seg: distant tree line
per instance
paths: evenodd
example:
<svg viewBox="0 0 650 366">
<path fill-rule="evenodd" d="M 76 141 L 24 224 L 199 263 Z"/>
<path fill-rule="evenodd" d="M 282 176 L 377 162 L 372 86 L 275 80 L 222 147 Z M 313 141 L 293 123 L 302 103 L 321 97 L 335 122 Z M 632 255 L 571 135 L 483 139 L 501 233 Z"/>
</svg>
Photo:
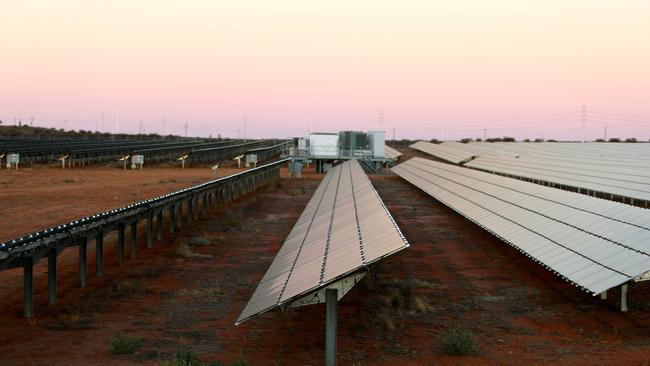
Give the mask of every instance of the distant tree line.
<svg viewBox="0 0 650 366">
<path fill-rule="evenodd" d="M 402 139 L 400 140 L 386 140 L 386 144 L 393 147 L 405 148 L 414 143 L 421 140 Z M 516 142 L 515 137 L 503 137 L 491 138 L 485 139 L 486 142 Z M 531 140 L 527 138 L 521 141 L 526 143 L 531 142 L 539 143 L 544 142 L 558 142 L 557 140 L 553 139 L 536 138 Z M 484 139 L 478 138 L 475 139 L 471 138 L 463 138 L 457 141 L 463 143 L 476 142 L 480 142 Z M 624 142 L 628 143 L 632 143 L 641 142 L 634 138 L 626 138 Z M 435 144 L 439 144 L 443 142 L 435 138 L 427 141 Z M 610 138 L 607 142 L 623 142 L 618 138 Z M 605 142 L 605 139 L 598 139 L 594 142 Z"/>
<path fill-rule="evenodd" d="M 143 134 L 113 134 L 104 132 L 81 130 L 69 130 L 22 125 L 12 126 L 2 126 L 0 120 L 0 138 L 48 140 L 133 140 L 142 141 L 157 140 L 178 141 L 189 140 L 186 138 L 175 135 Z M 211 140 L 222 140 L 220 136 Z M 204 140 L 204 138 L 190 138 Z"/>
</svg>

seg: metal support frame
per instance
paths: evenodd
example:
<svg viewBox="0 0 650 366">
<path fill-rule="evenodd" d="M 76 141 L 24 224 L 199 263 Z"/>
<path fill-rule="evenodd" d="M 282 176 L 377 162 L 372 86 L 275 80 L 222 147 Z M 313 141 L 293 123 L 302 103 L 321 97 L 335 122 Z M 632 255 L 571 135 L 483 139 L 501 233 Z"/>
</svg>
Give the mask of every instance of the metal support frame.
<svg viewBox="0 0 650 366">
<path fill-rule="evenodd" d="M 628 284 L 622 284 L 621 287 L 621 312 L 627 312 L 628 310 Z"/>
<path fill-rule="evenodd" d="M 338 298 L 337 289 L 326 289 L 326 333 L 325 340 L 326 366 L 336 366 L 337 344 L 337 306 Z"/>
<path fill-rule="evenodd" d="M 56 304 L 57 298 L 57 248 L 52 248 L 48 253 L 48 304 L 52 305 Z"/>
<path fill-rule="evenodd" d="M 130 223 L 130 234 L 131 238 L 130 247 L 130 259 L 136 259 L 137 257 L 137 223 L 138 225 L 137 219 Z"/>
<path fill-rule="evenodd" d="M 149 208 L 139 203 L 108 213 L 96 215 L 58 227 L 55 233 L 39 232 L 11 242 L 19 251 L 15 253 L 8 252 L 12 257 L 0 251 L 0 269 L 10 268 L 22 266 L 24 273 L 24 316 L 30 318 L 34 315 L 33 276 L 35 262 L 45 254 L 48 259 L 48 303 L 55 304 L 58 299 L 58 282 L 57 259 L 59 253 L 67 247 L 77 245 L 79 253 L 79 284 L 83 289 L 88 284 L 88 244 L 90 240 L 95 240 L 95 272 L 98 277 L 105 275 L 104 234 L 112 230 L 118 230 L 118 263 L 123 264 L 126 228 L 128 222 L 131 227 L 131 257 L 135 258 L 137 247 L 137 219 L 147 219 L 148 246 L 152 242 L 155 234 L 158 239 L 162 239 L 164 210 L 169 209 L 169 230 L 174 233 L 177 223 L 182 225 L 182 202 L 188 202 L 188 220 L 198 220 L 199 214 L 224 203 L 233 201 L 242 195 L 262 186 L 278 174 L 281 161 L 263 170 L 252 172 L 250 176 L 246 175 L 238 177 L 228 178 L 218 184 L 204 188 L 200 186 L 195 191 L 191 191 L 176 198 L 154 204 L 147 202 Z M 25 244 L 37 241 L 37 246 L 29 246 Z M 155 220 L 159 225 L 154 229 Z M 14 260 L 13 264 L 8 260 Z"/>
<path fill-rule="evenodd" d="M 103 232 L 100 231 L 100 232 L 96 234 L 95 240 L 96 244 L 96 276 L 100 277 L 104 275 L 104 267 L 103 244 Z"/>
</svg>

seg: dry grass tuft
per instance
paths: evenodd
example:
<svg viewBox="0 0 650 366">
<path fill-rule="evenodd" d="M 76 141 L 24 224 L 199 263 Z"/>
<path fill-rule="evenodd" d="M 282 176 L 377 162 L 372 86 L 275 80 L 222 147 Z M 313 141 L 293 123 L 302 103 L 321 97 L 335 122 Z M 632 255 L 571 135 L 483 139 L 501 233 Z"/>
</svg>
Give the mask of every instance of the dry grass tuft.
<svg viewBox="0 0 650 366">
<path fill-rule="evenodd" d="M 212 256 L 207 254 L 203 254 L 193 251 L 193 250 L 189 244 L 185 243 L 181 243 L 177 248 L 175 253 L 179 256 L 187 258 L 212 258 Z"/>
</svg>

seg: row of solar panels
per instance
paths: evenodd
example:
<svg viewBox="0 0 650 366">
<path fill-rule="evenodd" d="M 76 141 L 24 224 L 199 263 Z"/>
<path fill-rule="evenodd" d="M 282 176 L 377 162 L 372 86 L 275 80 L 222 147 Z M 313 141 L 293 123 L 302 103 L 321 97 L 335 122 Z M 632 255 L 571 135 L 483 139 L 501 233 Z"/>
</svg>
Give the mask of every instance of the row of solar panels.
<svg viewBox="0 0 650 366">
<path fill-rule="evenodd" d="M 599 192 L 605 195 L 626 197 L 633 200 L 650 201 L 650 144 L 608 144 L 588 143 L 584 144 L 554 143 L 467 143 L 446 142 L 438 144 L 420 141 L 410 146 L 447 162 L 480 170 L 557 185 L 561 185 L 591 192 Z M 603 152 L 601 156 L 589 156 L 596 153 L 599 147 Z M 634 145 L 633 148 L 619 148 L 624 145 Z M 558 153 L 552 153 L 553 149 L 557 149 Z"/>
<path fill-rule="evenodd" d="M 290 159 L 283 159 L 260 166 L 183 189 L 165 194 L 158 197 L 142 201 L 120 208 L 99 213 L 63 224 L 0 243 L 0 269 L 4 269 L 11 265 L 15 265 L 15 258 L 27 255 L 47 245 L 49 239 L 61 237 L 67 238 L 76 235 L 86 227 L 93 225 L 108 225 L 111 221 L 125 214 L 166 204 L 172 201 L 177 201 L 209 190 L 219 185 L 228 183 L 233 184 L 241 182 L 242 186 L 246 184 L 244 177 L 251 177 L 260 172 L 266 172 L 279 168 L 282 164 L 287 163 Z"/>
<path fill-rule="evenodd" d="M 358 162 L 350 160 L 329 170 L 290 233 L 236 323 L 244 322 L 254 316 L 272 309 L 325 301 L 319 291 L 349 278 L 350 284 L 337 294 L 340 299 L 356 281 L 355 274 L 384 257 L 406 248 L 408 244 Z"/>
<path fill-rule="evenodd" d="M 244 142 L 234 140 L 199 142 L 135 142 L 103 143 L 99 145 L 85 144 L 80 145 L 58 144 L 43 146 L 24 146 L 20 145 L 5 147 L 7 152 L 19 153 L 21 162 L 34 162 L 38 163 L 54 161 L 62 157 L 86 163 L 98 163 L 112 161 L 131 155 L 144 155 L 148 163 L 154 162 L 174 161 L 183 156 L 196 163 L 211 162 L 232 158 L 234 156 L 251 151 L 257 151 L 262 156 L 257 158 L 262 161 L 278 154 L 279 149 L 285 142 L 271 146 L 262 146 L 268 142 L 259 140 Z"/>
<path fill-rule="evenodd" d="M 622 284 L 643 278 L 650 269 L 650 223 L 647 210 L 632 206 L 479 171 L 419 158 L 414 158 L 393 168 L 395 173 L 470 220 L 569 281 L 595 295 Z"/>
</svg>

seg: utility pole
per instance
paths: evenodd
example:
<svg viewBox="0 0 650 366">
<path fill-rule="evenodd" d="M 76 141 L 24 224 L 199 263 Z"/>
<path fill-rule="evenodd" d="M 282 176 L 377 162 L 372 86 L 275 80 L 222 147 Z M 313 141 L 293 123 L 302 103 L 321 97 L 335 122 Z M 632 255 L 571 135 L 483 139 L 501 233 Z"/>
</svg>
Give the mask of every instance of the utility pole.
<svg viewBox="0 0 650 366">
<path fill-rule="evenodd" d="M 394 142 L 395 145 L 396 136 L 395 138 L 396 135 L 395 134 L 395 127 L 393 127 L 392 130 L 392 138 Z"/>
<path fill-rule="evenodd" d="M 116 134 L 119 134 L 120 132 L 120 114 L 118 111 L 116 118 Z"/>
<path fill-rule="evenodd" d="M 607 142 L 607 127 L 605 124 L 604 129 L 604 141 Z"/>
<path fill-rule="evenodd" d="M 188 130 L 188 124 L 187 121 L 184 125 L 184 134 L 185 138 L 187 138 Z"/>
<path fill-rule="evenodd" d="M 142 134 L 143 132 L 143 127 L 142 120 L 139 120 L 139 129 L 138 134 Z"/>
<path fill-rule="evenodd" d="M 582 105 L 581 117 L 582 127 L 582 143 L 585 143 L 585 139 L 586 131 L 585 127 L 586 123 L 586 105 Z"/>
<path fill-rule="evenodd" d="M 247 117 L 246 114 L 243 118 L 243 132 L 244 142 L 246 142 L 247 124 Z"/>
<path fill-rule="evenodd" d="M 162 135 L 165 136 L 166 132 L 166 120 L 164 114 L 162 117 Z"/>
<path fill-rule="evenodd" d="M 486 139 L 486 133 L 487 129 L 483 129 L 483 141 L 487 140 Z"/>
<path fill-rule="evenodd" d="M 103 131 L 104 129 L 104 112 L 101 112 L 100 119 L 100 131 Z"/>
</svg>

